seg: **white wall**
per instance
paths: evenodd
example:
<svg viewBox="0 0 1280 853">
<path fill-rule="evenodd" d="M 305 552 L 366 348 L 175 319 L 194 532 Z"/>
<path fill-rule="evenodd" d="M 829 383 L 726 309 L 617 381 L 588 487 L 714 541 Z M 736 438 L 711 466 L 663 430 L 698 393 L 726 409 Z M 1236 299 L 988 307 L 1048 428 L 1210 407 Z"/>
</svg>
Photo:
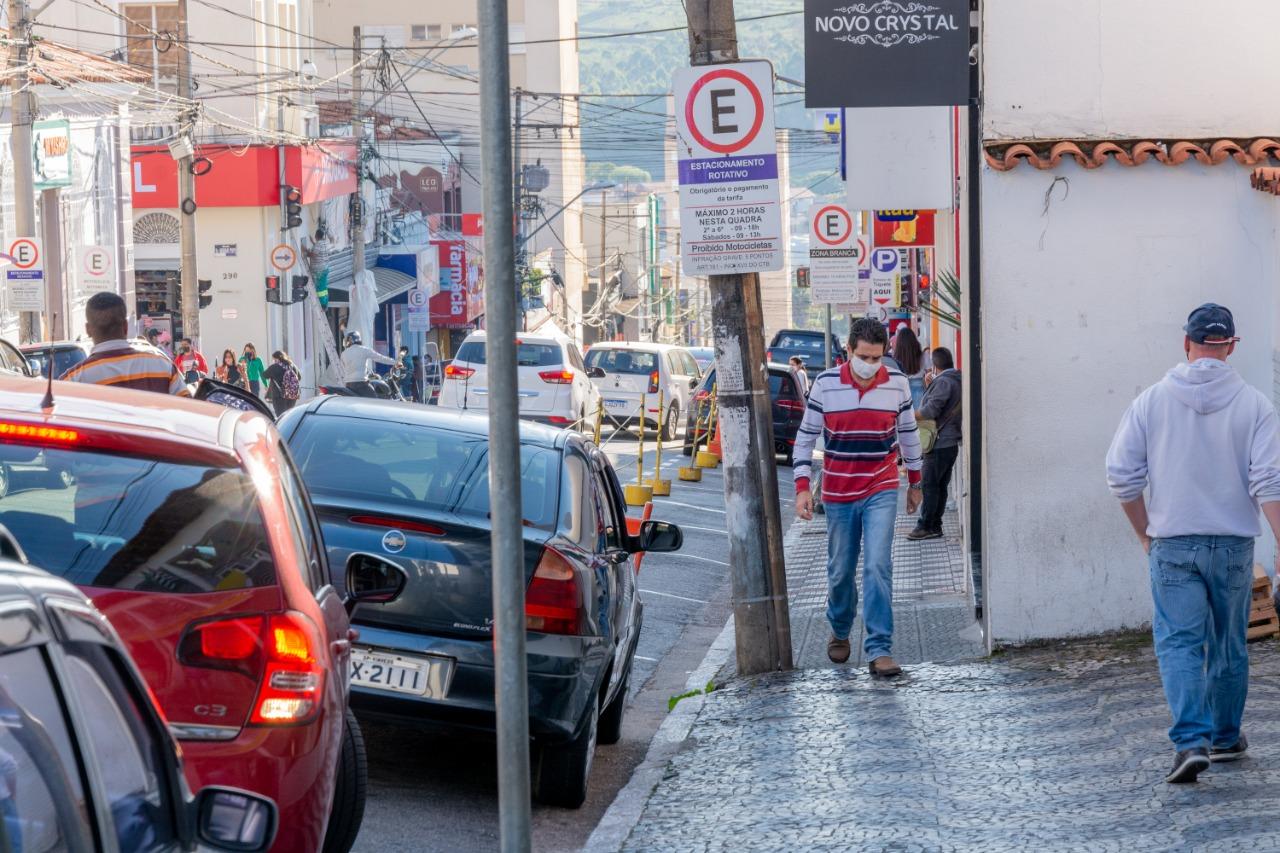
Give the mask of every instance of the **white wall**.
<svg viewBox="0 0 1280 853">
<path fill-rule="evenodd" d="M 1280 29 L 1280 4 L 1272 0 L 1237 0 L 1220 4 L 1189 0 L 1075 0 L 1066 4 L 1049 0 L 1005 0 L 983 3 L 984 61 L 984 137 L 1003 139 L 1040 138 L 1265 136 L 1277 132 L 1276 115 L 1260 94 L 1280 89 L 1280 63 L 1275 62 L 1275 35 Z"/>
<path fill-rule="evenodd" d="M 1075 635 L 1139 626 L 1151 620 L 1146 561 L 1104 479 L 1104 457 L 1120 416 L 1136 394 L 1183 358 L 1181 326 L 1192 307 L 1213 300 L 1233 308 L 1242 342 L 1232 362 L 1249 383 L 1271 395 L 1278 267 L 1276 235 L 1278 199 L 1249 189 L 1249 171 L 1234 165 L 1123 168 L 1112 165 L 1088 172 L 1071 163 L 1049 173 L 1022 167 L 1007 173 L 983 172 L 982 336 L 984 351 L 984 564 L 990 637 L 996 643 Z M 1260 538 L 1259 559 L 1266 564 L 1271 537 Z M 1044 199 L 1055 181 L 1047 214 Z"/>
</svg>

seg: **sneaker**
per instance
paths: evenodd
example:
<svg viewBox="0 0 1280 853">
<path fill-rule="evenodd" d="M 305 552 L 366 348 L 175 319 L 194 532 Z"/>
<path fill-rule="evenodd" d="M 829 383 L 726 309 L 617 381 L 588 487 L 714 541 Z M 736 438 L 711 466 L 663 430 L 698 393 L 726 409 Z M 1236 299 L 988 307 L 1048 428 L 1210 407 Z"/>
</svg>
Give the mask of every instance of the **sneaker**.
<svg viewBox="0 0 1280 853">
<path fill-rule="evenodd" d="M 1210 759 L 1206 748 L 1193 748 L 1176 753 L 1172 769 L 1166 777 L 1166 783 L 1190 783 L 1195 782 L 1198 775 L 1210 766 Z"/>
<path fill-rule="evenodd" d="M 1242 732 L 1235 745 L 1227 748 L 1212 748 L 1210 751 L 1210 761 L 1216 763 L 1237 761 L 1244 757 L 1248 748 L 1248 744 L 1245 736 Z"/>
<path fill-rule="evenodd" d="M 913 541 L 929 540 L 931 539 L 942 538 L 943 534 L 940 530 L 936 531 L 930 530 L 918 526 L 906 535 L 907 539 Z"/>
<path fill-rule="evenodd" d="M 902 674 L 902 670 L 890 656 L 885 655 L 875 658 L 869 665 L 869 670 L 871 675 L 879 677 L 894 677 Z"/>
<path fill-rule="evenodd" d="M 828 644 L 828 655 L 830 660 L 835 663 L 846 663 L 850 657 L 851 651 L 850 641 L 847 639 L 840 639 L 832 636 Z"/>
</svg>

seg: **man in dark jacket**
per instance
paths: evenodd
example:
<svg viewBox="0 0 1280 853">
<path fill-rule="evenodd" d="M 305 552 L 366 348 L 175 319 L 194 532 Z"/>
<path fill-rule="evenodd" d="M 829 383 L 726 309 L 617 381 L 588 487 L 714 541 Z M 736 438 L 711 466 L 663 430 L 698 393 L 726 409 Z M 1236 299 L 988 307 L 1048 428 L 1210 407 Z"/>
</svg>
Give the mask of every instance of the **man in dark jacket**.
<svg viewBox="0 0 1280 853">
<path fill-rule="evenodd" d="M 937 437 L 932 450 L 924 455 L 923 477 L 923 499 L 920 519 L 916 527 L 906 537 L 911 540 L 923 540 L 943 537 L 942 520 L 951 478 L 962 437 L 962 419 L 961 415 L 962 385 L 961 373 L 955 369 L 951 351 L 940 346 L 932 352 L 933 368 L 939 372 L 926 391 L 917 414 L 917 420 L 934 420 L 938 425 Z"/>
</svg>

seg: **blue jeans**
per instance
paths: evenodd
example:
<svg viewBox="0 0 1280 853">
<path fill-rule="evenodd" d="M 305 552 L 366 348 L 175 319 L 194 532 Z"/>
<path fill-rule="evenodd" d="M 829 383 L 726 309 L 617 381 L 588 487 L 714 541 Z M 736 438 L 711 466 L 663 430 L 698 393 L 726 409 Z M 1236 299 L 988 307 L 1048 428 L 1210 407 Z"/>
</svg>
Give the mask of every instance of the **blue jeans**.
<svg viewBox="0 0 1280 853">
<path fill-rule="evenodd" d="M 828 604 L 827 615 L 834 637 L 847 639 L 856 616 L 858 596 L 855 578 L 860 549 L 863 553 L 864 571 L 863 581 L 865 638 L 864 651 L 867 661 L 890 654 L 893 630 L 892 593 L 892 549 L 898 500 L 897 490 L 887 490 L 855 502 L 825 502 L 828 533 Z"/>
<path fill-rule="evenodd" d="M 1194 535 L 1153 540 L 1149 560 L 1154 608 L 1153 633 L 1162 681 L 1173 719 L 1168 735 L 1178 751 L 1201 747 L 1227 748 L 1237 744 L 1248 687 L 1248 656 L 1246 636 L 1250 608 L 1254 539 L 1231 536 Z"/>
</svg>

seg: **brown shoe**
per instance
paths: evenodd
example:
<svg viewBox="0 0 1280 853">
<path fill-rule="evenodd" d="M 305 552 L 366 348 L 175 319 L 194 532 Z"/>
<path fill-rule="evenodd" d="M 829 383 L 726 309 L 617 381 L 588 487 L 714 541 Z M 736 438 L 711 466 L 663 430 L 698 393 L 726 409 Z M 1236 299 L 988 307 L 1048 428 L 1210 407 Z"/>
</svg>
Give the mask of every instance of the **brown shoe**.
<svg viewBox="0 0 1280 853">
<path fill-rule="evenodd" d="M 871 675 L 881 677 L 894 677 L 902 674 L 902 670 L 891 657 L 886 655 L 874 659 L 869 665 L 869 670 Z"/>
<path fill-rule="evenodd" d="M 840 639 L 832 636 L 828 644 L 828 655 L 830 660 L 835 663 L 846 663 L 850 657 L 851 649 L 850 643 L 848 639 Z"/>
</svg>

